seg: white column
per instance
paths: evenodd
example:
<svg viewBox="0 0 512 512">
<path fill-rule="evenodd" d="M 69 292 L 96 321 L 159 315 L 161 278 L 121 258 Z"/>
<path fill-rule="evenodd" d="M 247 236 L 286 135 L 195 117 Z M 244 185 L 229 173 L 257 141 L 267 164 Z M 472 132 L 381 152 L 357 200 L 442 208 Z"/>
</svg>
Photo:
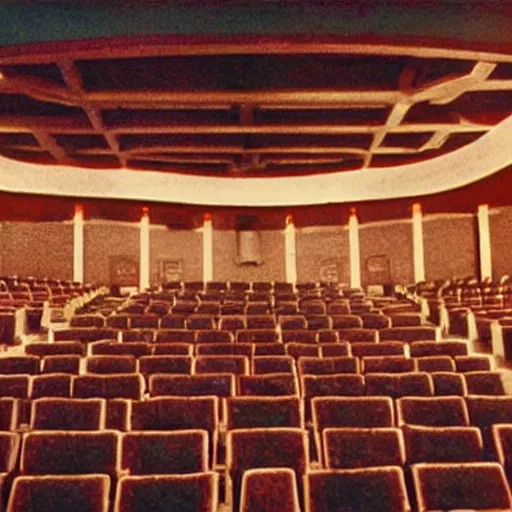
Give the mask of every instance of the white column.
<svg viewBox="0 0 512 512">
<path fill-rule="evenodd" d="M 349 220 L 349 241 L 350 263 L 350 286 L 353 288 L 360 288 L 361 286 L 360 252 L 359 243 L 359 229 L 358 220 L 355 209 L 352 209 Z"/>
<path fill-rule="evenodd" d="M 415 283 L 417 283 L 425 280 L 424 251 L 422 221 L 422 211 L 420 203 L 415 203 L 412 207 L 412 220 L 413 242 L 413 257 L 414 279 Z"/>
<path fill-rule="evenodd" d="M 286 218 L 286 224 L 284 233 L 285 239 L 285 261 L 286 281 L 295 284 L 297 280 L 296 257 L 296 247 L 295 228 L 292 216 L 289 214 Z"/>
<path fill-rule="evenodd" d="M 209 214 L 205 214 L 203 224 L 203 282 L 213 281 L 213 231 L 211 215 Z"/>
<path fill-rule="evenodd" d="M 84 221 L 82 205 L 76 204 L 73 221 L 73 281 L 83 283 L 84 279 Z"/>
<path fill-rule="evenodd" d="M 150 222 L 149 215 L 149 209 L 145 206 L 142 210 L 142 216 L 140 222 L 140 251 L 139 284 L 139 288 L 141 291 L 149 287 L 150 283 L 150 263 L 149 252 L 150 254 L 149 245 L 149 226 Z"/>
<path fill-rule="evenodd" d="M 488 278 L 492 278 L 491 242 L 490 240 L 489 213 L 488 204 L 479 205 L 478 210 L 478 222 L 479 244 L 480 268 L 480 276 L 481 280 Z"/>
</svg>

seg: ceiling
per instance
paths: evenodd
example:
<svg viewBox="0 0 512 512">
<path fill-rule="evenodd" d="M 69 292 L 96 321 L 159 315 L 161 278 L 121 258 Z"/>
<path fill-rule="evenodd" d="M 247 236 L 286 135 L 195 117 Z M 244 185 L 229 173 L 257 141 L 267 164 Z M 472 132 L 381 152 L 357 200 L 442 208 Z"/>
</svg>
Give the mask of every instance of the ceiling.
<svg viewBox="0 0 512 512">
<path fill-rule="evenodd" d="M 418 193 L 433 193 L 442 189 L 433 171 L 462 161 L 443 159 L 490 137 L 512 115 L 512 40 L 496 40 L 496 34 L 479 34 L 479 39 L 469 41 L 467 34 L 451 40 L 434 36 L 383 35 L 389 27 L 363 28 L 363 34 L 268 34 L 262 23 L 261 34 L 201 34 L 199 37 L 174 33 L 122 35 L 116 32 L 119 23 L 111 25 L 115 35 L 66 41 L 18 41 L 0 46 L 0 145 L 6 176 L 25 178 L 33 186 L 19 190 L 4 185 L 4 191 L 59 193 L 56 187 L 46 189 L 49 173 L 57 168 L 88 171 L 78 187 L 87 195 L 134 199 L 163 200 L 158 193 L 142 193 L 141 180 L 169 191 L 169 202 L 195 202 L 187 197 L 181 201 L 179 187 L 170 186 L 185 177 L 223 178 L 221 182 L 190 181 L 192 190 L 202 183 L 214 183 L 208 193 L 215 205 L 215 195 L 210 192 L 220 185 L 238 187 L 238 178 L 337 178 L 341 175 L 361 182 L 359 194 L 316 196 L 303 204 L 364 199 L 364 190 L 382 190 L 382 198 L 394 196 L 381 184 L 389 177 L 397 196 L 411 195 L 410 189 L 398 193 L 398 184 L 407 175 L 413 182 L 437 181 L 436 187 L 418 188 Z M 446 180 L 446 188 L 463 185 L 511 164 L 510 153 L 478 173 Z M 77 4 L 86 18 L 104 7 L 99 3 L 65 2 L 54 8 L 54 15 L 75 14 Z M 376 12 L 371 2 L 362 2 L 351 19 L 383 18 L 385 12 Z M 329 14 L 348 25 L 347 12 L 321 4 L 325 10 L 315 14 L 323 21 Z M 140 19 L 171 3 L 157 2 L 143 10 L 135 1 L 132 5 Z M 206 2 L 221 18 L 244 2 L 228 2 L 221 10 L 218 3 Z M 133 194 L 106 185 L 105 173 L 130 185 Z M 231 204 L 250 204 L 251 184 Z M 177 10 L 185 5 L 199 15 L 206 14 L 193 2 L 172 2 Z M 389 8 L 406 12 L 405 2 L 387 2 Z M 415 3 L 423 12 L 433 12 L 439 1 L 426 10 L 420 1 Z M 501 129 L 501 148 L 512 141 Z M 317 182 L 292 181 L 299 189 Z M 512 11 L 503 9 L 502 17 L 512 22 Z M 496 17 L 494 2 L 489 2 L 489 13 Z M 277 197 L 267 205 L 285 204 Z M 68 179 L 77 183 L 76 175 L 70 170 Z M 63 189 L 62 195 L 73 195 L 73 189 Z M 368 199 L 380 198 L 378 192 L 368 194 Z M 482 9 L 465 13 L 483 16 Z M 335 183 L 348 189 L 342 177 Z M 209 202 L 200 194 L 196 203 Z M 146 171 L 136 176 L 124 171 Z M 32 166 L 15 167 L 13 161 Z"/>
</svg>

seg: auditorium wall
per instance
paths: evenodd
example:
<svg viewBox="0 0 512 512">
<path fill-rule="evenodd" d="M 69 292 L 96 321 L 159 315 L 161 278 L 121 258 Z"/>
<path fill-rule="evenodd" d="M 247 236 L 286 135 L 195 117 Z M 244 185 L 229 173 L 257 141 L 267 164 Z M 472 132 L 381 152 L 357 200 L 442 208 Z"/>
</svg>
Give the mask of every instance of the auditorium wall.
<svg viewBox="0 0 512 512">
<path fill-rule="evenodd" d="M 138 269 L 140 253 L 140 225 L 136 223 L 110 221 L 92 220 L 85 223 L 84 228 L 84 278 L 86 282 L 102 284 L 119 284 L 125 286 L 138 286 Z M 121 274 L 119 278 L 115 278 L 115 274 Z"/>
<path fill-rule="evenodd" d="M 0 273 L 6 275 L 12 274 L 56 277 L 64 279 L 73 279 L 73 225 L 71 221 L 61 222 L 0 222 Z M 460 214 L 423 215 L 425 276 L 427 280 L 445 279 L 478 274 L 478 237 L 476 216 Z M 361 273 L 363 286 L 385 282 L 410 283 L 414 278 L 412 242 L 412 223 L 409 219 L 361 224 L 359 226 Z M 84 224 L 84 277 L 87 282 L 111 284 L 114 272 L 126 272 L 123 278 L 132 279 L 134 286 L 138 284 L 140 225 L 136 223 L 90 220 Z M 317 226 L 296 229 L 296 260 L 298 281 L 305 281 L 338 278 L 340 282 L 350 283 L 348 226 Z M 237 244 L 236 231 L 218 229 L 213 232 L 213 279 L 218 280 L 271 280 L 282 281 L 286 280 L 284 231 L 260 230 L 262 265 L 241 265 L 237 263 Z M 174 276 L 183 280 L 203 280 L 203 251 L 201 230 L 170 230 L 165 226 L 150 226 L 150 276 L 153 284 Z M 512 207 L 492 208 L 489 215 L 493 271 L 495 279 L 512 271 Z"/>
<path fill-rule="evenodd" d="M 285 252 L 284 235 L 283 231 L 266 230 L 260 231 L 260 242 L 262 261 L 261 265 L 242 265 L 238 263 L 237 234 L 235 230 L 214 230 L 213 235 L 213 280 L 249 281 L 268 280 L 286 281 L 285 262 Z"/>
<path fill-rule="evenodd" d="M 158 284 L 162 282 L 179 280 L 188 281 L 199 281 L 203 279 L 203 241 L 201 232 L 184 230 L 172 230 L 162 225 L 158 225 L 150 227 L 150 280 L 152 284 Z"/>
<path fill-rule="evenodd" d="M 324 280 L 328 281 L 337 278 L 340 282 L 349 284 L 350 280 L 348 228 L 343 226 L 321 226 L 296 229 L 296 256 L 297 278 L 301 282 Z"/>
<path fill-rule="evenodd" d="M 503 207 L 499 208 L 491 209 L 489 217 L 491 242 L 492 250 L 491 254 L 493 274 L 494 278 L 498 279 L 505 274 L 512 275 L 512 207 Z"/>
<path fill-rule="evenodd" d="M 423 229 L 425 276 L 426 280 L 442 280 L 457 277 L 474 276 L 478 274 L 478 230 L 475 216 L 470 214 L 446 214 L 444 215 L 425 215 L 423 219 Z"/>
<path fill-rule="evenodd" d="M 402 220 L 359 224 L 359 235 L 361 270 L 361 280 L 363 286 L 374 284 L 401 283 L 412 283 L 414 279 L 412 237 L 412 224 L 409 219 Z"/>
<path fill-rule="evenodd" d="M 69 222 L 4 222 L 0 224 L 0 269 L 2 275 L 16 275 L 25 276 L 48 277 L 63 279 L 72 279 L 73 273 L 73 224 Z"/>
</svg>

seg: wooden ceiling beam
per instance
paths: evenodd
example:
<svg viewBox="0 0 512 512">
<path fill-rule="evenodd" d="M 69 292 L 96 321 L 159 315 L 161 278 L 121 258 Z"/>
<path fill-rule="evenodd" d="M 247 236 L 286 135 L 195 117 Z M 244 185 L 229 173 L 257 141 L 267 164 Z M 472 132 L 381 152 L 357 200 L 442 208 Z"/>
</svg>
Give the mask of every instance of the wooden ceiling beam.
<svg viewBox="0 0 512 512">
<path fill-rule="evenodd" d="M 245 37 L 235 42 L 222 41 L 222 37 L 207 37 L 191 42 L 190 38 L 171 35 L 146 37 L 123 37 L 110 39 L 107 46 L 102 40 L 71 41 L 64 44 L 51 42 L 34 45 L 23 52 L 7 47 L 0 52 L 0 64 L 10 65 L 31 63 L 38 64 L 54 63 L 56 59 L 68 57 L 74 60 L 87 59 L 159 57 L 166 56 L 223 55 L 277 55 L 284 54 L 288 55 L 319 54 L 398 56 L 406 56 L 436 59 L 436 58 L 478 61 L 487 60 L 498 62 L 512 62 L 512 54 L 493 50 L 488 51 L 475 49 L 443 48 L 438 45 L 433 46 L 425 45 L 382 43 L 374 44 L 339 41 L 301 41 L 294 38 L 279 36 L 267 37 L 264 45 L 259 37 Z"/>
<path fill-rule="evenodd" d="M 59 164 L 72 164 L 73 160 L 60 145 L 58 145 L 54 138 L 46 132 L 40 131 L 34 131 L 33 134 L 42 148 L 53 156 Z"/>
<path fill-rule="evenodd" d="M 119 154 L 119 143 L 116 136 L 111 133 L 106 131 L 103 122 L 100 110 L 88 104 L 86 101 L 82 101 L 81 105 L 93 127 L 96 131 L 102 134 L 111 150 L 117 157 L 122 167 L 126 166 L 126 159 Z M 84 95 L 83 80 L 77 67 L 76 68 L 75 62 L 68 58 L 57 61 L 57 64 L 62 74 L 67 85 L 75 94 L 84 99 Z"/>
</svg>

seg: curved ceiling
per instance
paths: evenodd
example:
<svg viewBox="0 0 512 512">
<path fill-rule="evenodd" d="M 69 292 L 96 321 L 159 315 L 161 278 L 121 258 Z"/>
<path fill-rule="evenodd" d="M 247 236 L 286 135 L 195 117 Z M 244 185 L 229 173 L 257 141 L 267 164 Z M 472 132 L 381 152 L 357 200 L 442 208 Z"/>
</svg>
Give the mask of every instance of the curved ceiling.
<svg viewBox="0 0 512 512">
<path fill-rule="evenodd" d="M 481 18 L 468 21 L 464 35 L 458 25 L 452 29 L 460 38 L 446 42 L 446 18 L 438 28 L 441 34 L 433 35 L 431 26 L 422 26 L 422 39 L 395 33 L 386 36 L 390 14 L 407 13 L 409 31 L 415 23 L 405 3 L 394 0 L 384 12 L 367 5 L 366 10 L 351 9 L 352 18 L 344 19 L 348 9 L 309 7 L 318 22 L 330 14 L 341 23 L 336 34 L 325 35 L 325 24 L 317 24 L 317 33 L 310 33 L 312 18 L 295 25 L 293 36 L 268 35 L 268 25 L 276 22 L 275 2 L 267 2 L 250 36 L 239 34 L 245 18 L 235 20 L 229 36 L 220 30 L 220 19 L 249 11 L 237 2 L 215 7 L 210 36 L 185 16 L 184 4 L 202 17 L 208 11 L 189 2 L 158 3 L 138 11 L 142 25 L 164 5 L 190 37 L 176 32 L 166 35 L 107 38 L 36 44 L 19 26 L 10 46 L 0 47 L 0 190 L 14 192 L 227 206 L 273 206 L 386 199 L 431 194 L 464 186 L 500 170 L 512 163 L 512 50 L 502 26 L 512 13 L 476 8 L 469 14 L 488 14 L 496 22 L 493 37 L 482 33 Z M 77 1 L 88 21 L 107 11 L 94 1 L 92 7 Z M 420 5 L 416 10 L 428 22 L 435 10 Z M 349 38 L 340 36 L 343 26 L 356 26 Z M 76 5 L 67 4 L 62 12 L 76 15 Z M 452 20 L 462 23 L 460 12 L 451 8 Z M 297 4 L 286 14 L 296 16 L 301 9 Z M 33 30 L 45 41 L 39 22 Z M 18 24 L 28 14 L 16 10 Z M 470 42 L 467 30 L 480 33 Z M 6 39 L 5 27 L 0 32 L 0 42 Z M 114 25 L 110 35 L 120 35 Z M 167 30 L 179 30 L 171 23 Z"/>
</svg>

